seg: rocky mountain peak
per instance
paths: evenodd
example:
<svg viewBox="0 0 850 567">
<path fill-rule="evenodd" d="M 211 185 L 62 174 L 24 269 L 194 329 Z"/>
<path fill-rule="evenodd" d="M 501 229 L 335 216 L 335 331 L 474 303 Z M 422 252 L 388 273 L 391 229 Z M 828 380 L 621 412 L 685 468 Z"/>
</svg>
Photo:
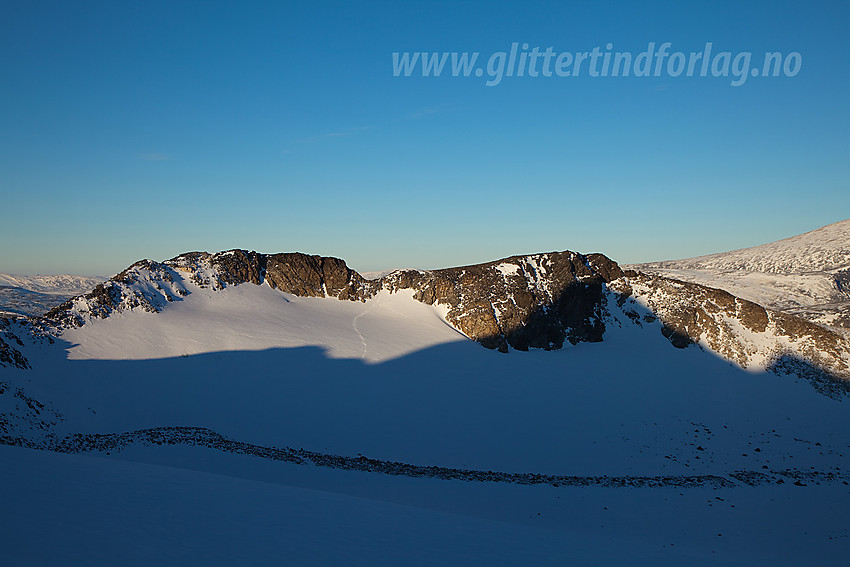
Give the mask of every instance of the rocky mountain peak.
<svg viewBox="0 0 850 567">
<path fill-rule="evenodd" d="M 520 350 L 532 348 L 559 349 L 568 341 L 573 344 L 583 341 L 601 341 L 604 332 L 603 285 L 623 275 L 617 263 L 600 254 L 584 255 L 567 251 L 514 257 L 476 265 L 422 272 L 411 270 L 397 271 L 377 281 L 391 290 L 414 289 L 415 298 L 427 304 L 447 306 L 446 320 L 469 337 L 489 348 L 495 348 L 504 352 L 510 347 Z"/>
</svg>

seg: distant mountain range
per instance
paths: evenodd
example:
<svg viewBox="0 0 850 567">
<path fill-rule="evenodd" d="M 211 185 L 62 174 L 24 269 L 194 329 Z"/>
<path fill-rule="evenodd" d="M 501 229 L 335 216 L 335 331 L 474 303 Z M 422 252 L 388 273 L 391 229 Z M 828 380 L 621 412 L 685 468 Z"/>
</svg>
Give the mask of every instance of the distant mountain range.
<svg viewBox="0 0 850 567">
<path fill-rule="evenodd" d="M 760 246 L 694 258 L 641 264 L 629 267 L 640 271 L 723 289 L 739 297 L 751 300 L 766 307 L 803 317 L 811 321 L 846 332 L 850 330 L 850 220 L 844 220 L 807 233 Z"/>
<path fill-rule="evenodd" d="M 89 292 L 99 283 L 106 281 L 106 277 L 72 275 L 68 274 L 27 276 L 6 274 L 0 274 L 0 313 L 23 316 L 41 315 L 71 297 Z"/>
<path fill-rule="evenodd" d="M 0 274 L 0 286 L 13 287 L 46 294 L 57 295 L 77 295 L 88 292 L 99 283 L 106 281 L 108 277 L 64 274 L 54 275 L 40 275 L 28 276 L 22 275 Z"/>
</svg>

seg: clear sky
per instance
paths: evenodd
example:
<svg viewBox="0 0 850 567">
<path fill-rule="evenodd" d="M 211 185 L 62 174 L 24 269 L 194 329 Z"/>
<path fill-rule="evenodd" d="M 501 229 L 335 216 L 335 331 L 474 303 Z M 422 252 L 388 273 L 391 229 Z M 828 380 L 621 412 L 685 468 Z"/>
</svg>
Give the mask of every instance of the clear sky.
<svg viewBox="0 0 850 567">
<path fill-rule="evenodd" d="M 4 2 L 0 20 L 0 272 L 114 274 L 139 258 L 166 259 L 186 251 L 244 248 L 265 252 L 298 251 L 341 257 L 359 271 L 399 267 L 431 268 L 485 261 L 515 254 L 565 249 L 604 253 L 623 263 L 686 257 L 769 242 L 850 217 L 850 9 L 848 3 L 778 2 L 311 2 L 266 2 Z M 513 42 L 579 53 L 612 44 L 612 51 L 645 52 L 649 43 L 671 42 L 670 51 L 698 52 L 710 41 L 715 51 L 752 52 L 754 67 L 766 51 L 798 52 L 803 62 L 796 76 L 752 77 L 736 88 L 727 77 L 589 77 L 505 77 L 498 86 L 485 86 L 486 77 L 394 77 L 392 52 L 480 52 L 483 64 L 493 52 L 509 51 Z"/>
</svg>

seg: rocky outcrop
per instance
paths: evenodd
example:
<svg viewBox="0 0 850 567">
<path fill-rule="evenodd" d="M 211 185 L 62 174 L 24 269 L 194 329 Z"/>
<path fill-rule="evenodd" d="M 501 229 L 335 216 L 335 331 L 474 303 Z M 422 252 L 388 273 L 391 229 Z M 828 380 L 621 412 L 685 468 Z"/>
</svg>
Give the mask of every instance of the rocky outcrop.
<svg viewBox="0 0 850 567">
<path fill-rule="evenodd" d="M 300 296 L 317 297 L 330 296 L 345 300 L 364 300 L 373 295 L 379 286 L 362 278 L 358 273 L 350 269 L 343 260 L 331 257 L 311 256 L 298 253 L 283 253 L 266 256 L 267 267 L 265 277 L 270 286 L 291 294 Z"/>
<path fill-rule="evenodd" d="M 610 289 L 624 297 L 633 297 L 653 313 L 662 322 L 662 331 L 676 347 L 683 348 L 695 343 L 745 368 L 759 368 L 780 371 L 805 368 L 805 372 L 793 372 L 811 379 L 817 375 L 818 380 L 825 383 L 839 379 L 850 387 L 850 345 L 843 335 L 823 326 L 780 312 L 767 309 L 722 290 L 679 280 L 631 271 L 625 271 L 623 278 L 610 284 Z"/>
<path fill-rule="evenodd" d="M 837 290 L 842 293 L 850 293 L 850 269 L 843 269 L 845 270 L 840 270 L 832 274 L 833 280 L 835 284 Z"/>
<path fill-rule="evenodd" d="M 248 283 L 259 285 L 266 283 L 271 287 L 290 294 L 306 297 L 336 297 L 340 299 L 364 300 L 371 296 L 377 287 L 349 268 L 342 259 L 295 253 L 262 254 L 252 251 L 233 250 L 214 254 L 196 252 L 184 254 L 164 263 L 183 272 L 188 272 L 191 280 L 202 287 L 222 288 L 227 286 Z"/>
<path fill-rule="evenodd" d="M 26 369 L 30 368 L 30 364 L 24 355 L 15 347 L 23 347 L 25 343 L 12 331 L 12 319 L 0 317 L 0 367 L 9 367 L 22 369 Z"/>
<path fill-rule="evenodd" d="M 0 380 L 0 444 L 21 446 L 35 448 L 44 448 L 55 441 L 54 427 L 65 418 L 49 404 L 43 403 L 29 395 L 23 388 L 16 387 L 7 382 Z"/>
<path fill-rule="evenodd" d="M 526 256 L 517 256 L 477 265 L 429 271 L 406 270 L 393 273 L 377 281 L 391 290 L 414 289 L 414 298 L 427 304 L 437 304 L 447 308 L 446 320 L 469 337 L 487 347 L 505 352 L 510 347 L 521 351 L 531 348 L 559 349 L 567 342 L 601 342 L 605 329 L 605 284 L 621 276 L 622 272 L 617 264 L 601 254 L 583 255 L 568 251 Z"/>
<path fill-rule="evenodd" d="M 138 308 L 150 312 L 159 312 L 166 304 L 179 300 L 189 293 L 178 274 L 169 265 L 142 259 L 106 282 L 99 284 L 87 294 L 70 299 L 49 311 L 43 318 L 43 322 L 61 327 L 79 327 L 92 318 L 107 318 L 112 312 Z"/>
</svg>

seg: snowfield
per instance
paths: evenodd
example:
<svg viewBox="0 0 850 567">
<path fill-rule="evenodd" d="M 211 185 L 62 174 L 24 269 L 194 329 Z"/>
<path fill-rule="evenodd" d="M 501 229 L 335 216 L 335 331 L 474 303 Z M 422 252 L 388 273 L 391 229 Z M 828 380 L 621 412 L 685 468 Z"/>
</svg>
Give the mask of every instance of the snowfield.
<svg viewBox="0 0 850 567">
<path fill-rule="evenodd" d="M 331 358 L 355 358 L 373 362 L 390 359 L 447 342 L 468 341 L 465 337 L 447 324 L 441 315 L 443 310 L 412 300 L 412 290 L 403 290 L 394 294 L 384 291 L 366 302 L 342 301 L 332 298 L 306 298 L 280 292 L 267 286 L 244 285 L 228 287 L 222 290 L 202 289 L 189 283 L 191 293 L 159 313 L 123 312 L 77 329 L 66 330 L 62 336 L 72 344 L 68 354 L 70 359 L 155 359 L 224 351 L 246 351 L 313 346 L 324 349 Z"/>
<path fill-rule="evenodd" d="M 729 490 L 619 490 L 485 485 L 440 481 L 413 481 L 395 477 L 373 478 L 357 473 L 262 469 L 261 463 L 242 460 L 228 464 L 252 478 L 101 457 L 66 455 L 0 445 L 0 501 L 3 505 L 3 559 L 10 565 L 45 565 L 130 566 L 169 565 L 193 566 L 258 564 L 395 566 L 462 565 L 501 566 L 526 565 L 801 565 L 841 565 L 846 557 L 847 528 L 836 523 L 847 517 L 844 503 L 829 487 L 793 485 Z"/>
</svg>

